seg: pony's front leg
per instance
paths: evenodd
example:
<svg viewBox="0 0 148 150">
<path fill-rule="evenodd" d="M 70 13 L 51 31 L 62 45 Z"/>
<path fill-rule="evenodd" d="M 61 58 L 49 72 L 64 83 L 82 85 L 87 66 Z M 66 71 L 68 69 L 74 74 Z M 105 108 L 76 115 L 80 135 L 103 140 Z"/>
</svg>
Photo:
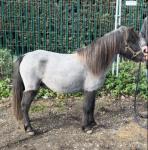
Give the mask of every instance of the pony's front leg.
<svg viewBox="0 0 148 150">
<path fill-rule="evenodd" d="M 83 112 L 82 126 L 82 130 L 86 131 L 90 129 L 94 126 L 96 125 L 95 118 L 94 120 L 94 115 L 95 103 L 96 91 L 90 91 L 92 92 L 86 91 L 85 90 L 84 95 L 85 99 L 84 97 Z"/>
<path fill-rule="evenodd" d="M 21 104 L 21 106 L 23 117 L 24 127 L 26 132 L 30 135 L 34 135 L 35 134 L 32 128 L 30 122 L 29 116 L 28 112 L 29 114 L 29 109 L 32 102 L 37 92 L 35 91 L 25 91 L 27 92 L 23 92 L 23 96 Z"/>
</svg>

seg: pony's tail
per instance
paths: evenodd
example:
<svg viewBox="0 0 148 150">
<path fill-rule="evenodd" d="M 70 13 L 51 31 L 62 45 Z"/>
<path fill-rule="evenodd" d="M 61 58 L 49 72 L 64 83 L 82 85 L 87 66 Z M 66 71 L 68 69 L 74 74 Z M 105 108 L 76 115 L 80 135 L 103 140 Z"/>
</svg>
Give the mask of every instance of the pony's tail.
<svg viewBox="0 0 148 150">
<path fill-rule="evenodd" d="M 13 77 L 13 90 L 12 88 L 13 94 L 13 102 L 12 107 L 13 105 L 13 111 L 15 116 L 18 121 L 21 120 L 22 120 L 23 116 L 22 117 L 21 105 L 22 95 L 23 97 L 24 86 L 21 75 L 20 74 L 19 67 L 20 69 L 20 64 L 23 58 L 23 56 L 20 56 L 14 64 Z"/>
</svg>

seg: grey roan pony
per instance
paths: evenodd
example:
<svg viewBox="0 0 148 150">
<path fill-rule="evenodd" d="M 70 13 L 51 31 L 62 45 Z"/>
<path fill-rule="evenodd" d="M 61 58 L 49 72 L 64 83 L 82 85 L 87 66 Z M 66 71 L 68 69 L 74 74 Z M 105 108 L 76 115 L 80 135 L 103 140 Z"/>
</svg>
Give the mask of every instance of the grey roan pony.
<svg viewBox="0 0 148 150">
<path fill-rule="evenodd" d="M 14 71 L 13 84 L 13 101 L 14 115 L 18 121 L 22 121 L 26 132 L 30 135 L 34 135 L 34 131 L 31 126 L 28 112 L 31 104 L 41 84 L 45 84 L 49 88 L 54 91 L 63 93 L 67 93 L 80 91 L 84 91 L 85 99 L 83 109 L 82 129 L 85 130 L 92 128 L 96 123 L 94 117 L 95 100 L 96 90 L 100 88 L 103 84 L 105 79 L 106 74 L 114 59 L 117 54 L 120 54 L 125 57 L 132 60 L 137 61 L 143 61 L 143 55 L 140 45 L 141 41 L 137 33 L 131 28 L 121 26 L 121 27 L 107 34 L 93 42 L 89 45 L 87 47 L 78 49 L 75 53 L 71 54 L 61 54 L 42 50 L 38 50 L 31 52 L 19 57 L 15 63 Z"/>
</svg>

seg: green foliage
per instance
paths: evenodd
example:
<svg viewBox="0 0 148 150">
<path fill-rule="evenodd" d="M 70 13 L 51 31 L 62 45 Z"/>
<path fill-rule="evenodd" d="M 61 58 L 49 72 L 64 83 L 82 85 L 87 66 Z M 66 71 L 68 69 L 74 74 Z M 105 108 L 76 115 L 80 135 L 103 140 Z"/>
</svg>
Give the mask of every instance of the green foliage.
<svg viewBox="0 0 148 150">
<path fill-rule="evenodd" d="M 136 86 L 135 82 L 136 80 L 136 76 L 138 72 L 137 73 L 138 68 L 138 64 L 137 64 L 133 62 L 129 62 L 125 61 L 120 64 L 120 70 L 119 75 L 117 78 L 114 74 L 113 76 L 110 72 L 107 76 L 107 80 L 106 78 L 105 84 L 102 90 L 102 93 L 108 94 L 109 93 L 114 96 L 116 97 L 118 96 L 125 95 L 130 96 L 134 96 Z M 139 88 L 140 94 L 139 94 L 141 98 L 147 99 L 148 95 L 147 88 L 147 83 L 145 71 L 145 67 L 143 63 L 142 68 L 140 81 Z"/>
<path fill-rule="evenodd" d="M 6 77 L 10 76 L 10 75 L 12 72 L 12 58 L 10 50 L 6 49 L 0 49 L 0 80 L 3 76 L 4 77 L 8 76 Z"/>
<path fill-rule="evenodd" d="M 49 98 L 55 98 L 57 94 L 54 92 L 46 88 L 45 90 L 45 88 L 41 88 L 38 93 L 36 97 L 37 98 L 46 98 L 44 99 Z"/>
<path fill-rule="evenodd" d="M 7 78 L 3 80 L 0 80 L 0 101 L 2 98 L 6 98 L 10 96 L 11 94 L 10 81 L 11 80 Z"/>
</svg>

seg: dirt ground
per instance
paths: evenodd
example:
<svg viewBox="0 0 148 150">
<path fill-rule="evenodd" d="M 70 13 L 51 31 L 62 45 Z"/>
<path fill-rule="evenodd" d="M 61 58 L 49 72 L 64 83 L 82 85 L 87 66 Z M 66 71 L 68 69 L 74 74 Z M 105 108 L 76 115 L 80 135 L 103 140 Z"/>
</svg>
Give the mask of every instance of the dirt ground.
<svg viewBox="0 0 148 150">
<path fill-rule="evenodd" d="M 26 135 L 23 130 L 17 129 L 17 124 L 13 118 L 11 108 L 10 101 L 0 102 L 0 149 L 5 150 L 63 150 L 147 150 L 147 130 L 138 126 L 136 122 L 134 122 L 133 117 L 133 105 L 132 100 L 128 98 L 124 98 L 120 100 L 115 100 L 108 97 L 104 97 L 102 98 L 97 98 L 95 112 L 95 116 L 98 126 L 94 129 L 92 134 L 88 134 L 81 131 L 82 101 L 80 98 L 70 98 L 67 100 L 58 101 L 48 100 L 38 100 L 33 103 L 34 108 L 30 113 L 32 123 L 33 127 L 37 130 L 37 135 L 33 136 Z"/>
</svg>

